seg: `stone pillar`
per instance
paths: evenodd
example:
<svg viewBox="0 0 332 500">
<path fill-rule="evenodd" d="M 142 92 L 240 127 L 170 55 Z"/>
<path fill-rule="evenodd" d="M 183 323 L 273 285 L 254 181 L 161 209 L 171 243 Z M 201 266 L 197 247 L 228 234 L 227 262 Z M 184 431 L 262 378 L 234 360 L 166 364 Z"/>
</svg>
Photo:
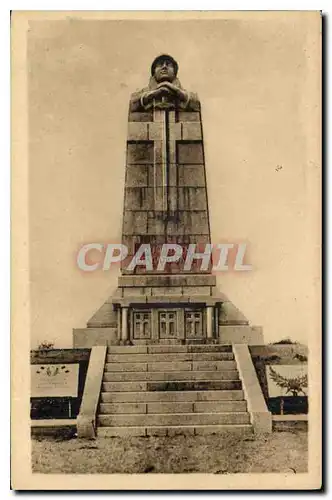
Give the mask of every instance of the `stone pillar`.
<svg viewBox="0 0 332 500">
<path fill-rule="evenodd" d="M 219 308 L 217 305 L 214 310 L 215 314 L 214 334 L 217 339 L 219 338 Z"/>
<path fill-rule="evenodd" d="M 213 337 L 213 315 L 214 307 L 209 305 L 206 309 L 207 315 L 206 313 L 207 323 L 207 339 L 212 339 Z"/>
<path fill-rule="evenodd" d="M 121 309 L 122 317 L 122 321 L 121 336 L 121 340 L 124 344 L 128 343 L 129 339 L 129 337 L 128 332 L 129 334 L 128 327 L 128 307 L 124 306 L 123 305 Z"/>
<path fill-rule="evenodd" d="M 119 306 L 117 309 L 117 339 L 119 343 L 121 343 L 122 337 L 121 320 L 121 309 Z"/>
<path fill-rule="evenodd" d="M 151 314 L 151 338 L 152 342 L 158 342 L 159 340 L 159 321 L 158 310 L 153 308 L 152 307 Z"/>
</svg>

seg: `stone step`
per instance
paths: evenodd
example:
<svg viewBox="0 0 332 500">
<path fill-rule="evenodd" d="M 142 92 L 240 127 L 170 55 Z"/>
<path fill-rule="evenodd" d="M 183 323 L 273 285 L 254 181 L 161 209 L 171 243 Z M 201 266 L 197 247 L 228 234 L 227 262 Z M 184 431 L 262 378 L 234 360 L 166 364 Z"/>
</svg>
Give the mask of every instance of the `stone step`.
<svg viewBox="0 0 332 500">
<path fill-rule="evenodd" d="M 231 361 L 235 359 L 233 353 L 221 352 L 205 352 L 189 353 L 183 352 L 185 353 L 166 353 L 146 354 L 142 353 L 132 354 L 131 353 L 127 354 L 123 353 L 117 354 L 116 353 L 107 355 L 107 363 L 146 363 L 167 362 L 171 363 L 174 362 L 190 362 L 194 361 L 198 362 L 209 361 Z"/>
<path fill-rule="evenodd" d="M 105 372 L 103 378 L 103 382 L 113 382 L 122 381 L 126 382 L 135 381 L 169 381 L 178 380 L 176 381 L 187 380 L 195 381 L 204 380 L 239 380 L 239 375 L 237 370 L 223 370 L 221 371 L 209 371 L 211 372 L 197 371 L 151 372 Z"/>
<path fill-rule="evenodd" d="M 123 363 L 114 362 L 106 363 L 105 368 L 105 372 L 125 372 L 164 371 L 188 371 L 203 370 L 207 371 L 224 370 L 236 370 L 236 361 L 189 361 L 183 362 L 173 361 L 171 362 L 164 362 L 146 363 L 142 362 L 134 363 L 121 362 Z"/>
<path fill-rule="evenodd" d="M 181 345 L 166 345 L 156 344 L 154 345 L 146 345 L 124 346 L 108 346 L 108 354 L 136 354 L 140 353 L 142 354 L 147 353 L 151 354 L 156 353 L 192 353 L 213 352 L 217 352 L 232 353 L 232 345 L 212 344 Z"/>
<path fill-rule="evenodd" d="M 222 413 L 180 413 L 158 414 L 126 414 L 98 415 L 98 425 L 107 427 L 112 426 L 120 427 L 131 426 L 152 426 L 185 425 L 217 425 L 226 424 L 230 425 L 237 424 L 246 424 L 250 423 L 250 415 L 246 412 L 226 412 Z"/>
<path fill-rule="evenodd" d="M 99 437 L 116 437 L 149 436 L 164 436 L 187 435 L 196 435 L 232 433 L 241 436 L 247 436 L 253 434 L 253 429 L 251 425 L 247 424 L 237 424 L 233 425 L 194 425 L 166 426 L 151 426 L 147 427 L 143 426 L 117 427 L 99 427 L 97 432 Z"/>
<path fill-rule="evenodd" d="M 193 404 L 195 413 L 214 413 L 235 412 L 247 412 L 247 402 L 245 401 L 200 401 L 202 402 L 197 402 Z"/>
<path fill-rule="evenodd" d="M 214 391 L 205 390 L 201 391 L 174 391 L 166 392 L 168 391 L 152 392 L 101 392 L 101 402 L 104 403 L 139 402 L 172 402 L 176 401 L 183 402 L 192 401 L 190 402 L 199 401 L 240 401 L 244 400 L 244 395 L 242 390 L 220 390 Z"/>
<path fill-rule="evenodd" d="M 193 364 L 193 372 L 194 370 L 201 371 L 210 371 L 231 370 L 237 370 L 237 365 L 235 361 L 230 361 L 224 360 L 218 361 L 209 360 L 211 361 L 193 361 L 192 366 Z"/>
<path fill-rule="evenodd" d="M 141 372 L 141 371 L 146 372 L 147 370 L 148 364 L 143 362 L 107 362 L 105 365 L 105 372 L 128 372 L 132 371 Z"/>
<path fill-rule="evenodd" d="M 100 403 L 100 415 L 139 413 L 144 414 L 187 413 L 212 413 L 235 412 L 246 412 L 247 408 L 245 401 L 214 401 L 212 402 L 205 401 L 201 402 L 163 402 L 133 403 Z"/>
<path fill-rule="evenodd" d="M 103 382 L 102 387 L 102 392 L 137 391 L 212 391 L 216 391 L 221 390 L 225 391 L 230 390 L 242 390 L 242 385 L 240 380 L 216 380 L 194 381 L 178 381 L 159 382 Z"/>
<path fill-rule="evenodd" d="M 100 415 L 122 414 L 137 413 L 141 414 L 152 413 L 188 413 L 193 412 L 193 407 L 194 403 L 190 402 L 153 402 L 149 403 L 100 403 Z"/>
</svg>

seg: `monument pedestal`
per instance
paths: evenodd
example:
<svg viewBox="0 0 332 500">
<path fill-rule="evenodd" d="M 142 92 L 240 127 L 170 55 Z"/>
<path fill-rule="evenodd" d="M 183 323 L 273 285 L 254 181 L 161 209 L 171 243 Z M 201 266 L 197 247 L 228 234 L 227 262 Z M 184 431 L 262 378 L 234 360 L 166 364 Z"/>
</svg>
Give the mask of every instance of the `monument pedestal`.
<svg viewBox="0 0 332 500">
<path fill-rule="evenodd" d="M 181 344 L 208 343 L 212 344 L 217 343 L 225 344 L 240 343 L 254 344 L 258 345 L 263 343 L 262 328 L 250 326 L 248 320 L 229 300 L 225 295 L 218 292 L 215 276 L 210 274 L 188 275 L 129 275 L 119 277 L 117 290 L 91 318 L 85 329 L 74 329 L 74 347 L 89 347 L 93 345 L 134 345 L 159 343 L 164 344 L 180 343 Z"/>
</svg>

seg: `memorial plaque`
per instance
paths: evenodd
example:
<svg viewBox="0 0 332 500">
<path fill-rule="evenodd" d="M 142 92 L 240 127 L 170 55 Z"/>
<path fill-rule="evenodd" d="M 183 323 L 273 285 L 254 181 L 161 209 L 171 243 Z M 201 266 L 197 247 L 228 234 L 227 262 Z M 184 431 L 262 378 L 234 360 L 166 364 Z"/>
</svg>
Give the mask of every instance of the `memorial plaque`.
<svg viewBox="0 0 332 500">
<path fill-rule="evenodd" d="M 43 365 L 31 365 L 31 397 L 36 397 L 40 398 L 45 397 L 77 397 L 78 393 L 78 384 L 79 364 L 47 364 Z"/>
<path fill-rule="evenodd" d="M 266 367 L 266 372 L 267 376 L 269 397 L 272 398 L 282 396 L 307 396 L 307 365 L 271 365 Z"/>
</svg>

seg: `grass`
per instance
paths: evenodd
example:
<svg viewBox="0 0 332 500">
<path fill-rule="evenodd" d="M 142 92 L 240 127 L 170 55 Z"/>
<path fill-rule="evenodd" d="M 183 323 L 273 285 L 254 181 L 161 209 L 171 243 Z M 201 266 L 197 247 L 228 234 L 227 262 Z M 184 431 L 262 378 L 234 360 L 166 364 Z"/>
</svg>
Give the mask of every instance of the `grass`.
<svg viewBox="0 0 332 500">
<path fill-rule="evenodd" d="M 101 473 L 105 474 L 120 473 L 208 473 L 223 474 L 234 473 L 275 472 L 302 473 L 307 471 L 307 432 L 298 431 L 277 432 L 261 437 L 250 436 L 241 438 L 234 435 L 183 436 L 165 437 L 98 438 L 92 441 L 85 441 L 77 439 L 49 438 L 32 439 L 32 464 L 33 472 L 46 473 Z"/>
</svg>

